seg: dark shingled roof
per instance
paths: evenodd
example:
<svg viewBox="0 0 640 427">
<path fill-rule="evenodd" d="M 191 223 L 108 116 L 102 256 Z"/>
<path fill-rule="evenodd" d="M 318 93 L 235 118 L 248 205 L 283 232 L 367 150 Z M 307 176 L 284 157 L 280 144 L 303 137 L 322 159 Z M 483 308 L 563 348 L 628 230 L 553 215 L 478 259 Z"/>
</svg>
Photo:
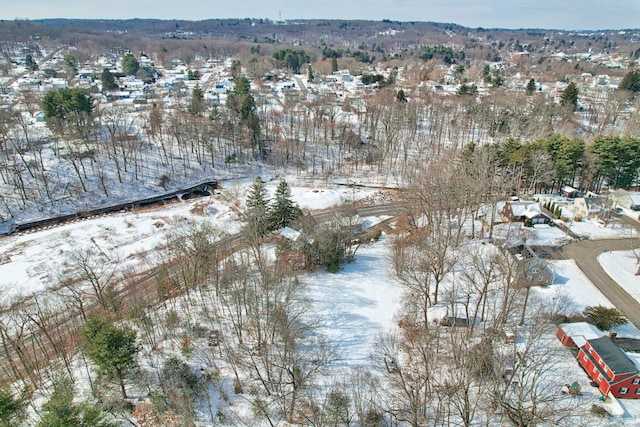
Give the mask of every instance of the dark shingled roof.
<svg viewBox="0 0 640 427">
<path fill-rule="evenodd" d="M 627 356 L 622 349 L 615 344 L 607 335 L 599 338 L 588 340 L 588 342 L 606 364 L 613 372 L 615 374 L 634 373 L 638 372 L 638 368 L 636 366 Z"/>
</svg>

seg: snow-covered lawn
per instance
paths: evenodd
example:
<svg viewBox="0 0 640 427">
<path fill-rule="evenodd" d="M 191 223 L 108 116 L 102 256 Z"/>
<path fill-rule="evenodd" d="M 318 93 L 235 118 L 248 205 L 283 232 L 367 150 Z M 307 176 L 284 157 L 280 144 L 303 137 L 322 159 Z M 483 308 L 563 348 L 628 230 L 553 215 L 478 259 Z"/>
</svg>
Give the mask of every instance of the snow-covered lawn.
<svg viewBox="0 0 640 427">
<path fill-rule="evenodd" d="M 638 267 L 636 263 L 636 255 L 630 250 L 626 251 L 611 251 L 602 253 L 597 259 L 607 274 L 623 288 L 633 298 L 640 303 L 640 276 L 634 275 Z"/>
<path fill-rule="evenodd" d="M 622 238 L 635 237 L 637 234 L 636 230 L 626 224 L 620 222 L 612 221 L 605 227 L 596 220 L 591 219 L 587 219 L 579 222 L 568 220 L 565 224 L 569 229 L 571 231 L 580 236 L 590 239 L 607 239 Z"/>
<path fill-rule="evenodd" d="M 505 223 L 494 226 L 494 237 L 498 239 L 503 239 L 511 243 L 514 243 L 520 240 L 526 240 L 527 244 L 541 246 L 561 246 L 569 242 L 573 239 L 563 232 L 560 228 L 543 224 L 536 225 L 532 227 L 525 227 L 523 223 L 513 222 L 509 223 Z"/>
<path fill-rule="evenodd" d="M 372 344 L 379 335 L 392 329 L 395 324 L 394 317 L 400 306 L 400 287 L 391 276 L 391 265 L 389 259 L 388 238 L 383 235 L 377 243 L 360 246 L 353 263 L 344 265 L 344 269 L 335 274 L 325 272 L 309 275 L 302 280 L 307 281 L 307 295 L 312 301 L 313 312 L 323 320 L 321 331 L 338 344 L 342 364 L 353 366 L 367 363 Z"/>
<path fill-rule="evenodd" d="M 554 301 L 560 297 L 565 297 L 575 311 L 581 311 L 587 306 L 601 305 L 609 307 L 614 307 L 611 303 L 593 284 L 583 273 L 574 260 L 553 260 L 548 262 L 556 275 L 552 285 L 544 288 L 533 288 L 539 295 L 544 297 L 550 301 Z"/>
</svg>

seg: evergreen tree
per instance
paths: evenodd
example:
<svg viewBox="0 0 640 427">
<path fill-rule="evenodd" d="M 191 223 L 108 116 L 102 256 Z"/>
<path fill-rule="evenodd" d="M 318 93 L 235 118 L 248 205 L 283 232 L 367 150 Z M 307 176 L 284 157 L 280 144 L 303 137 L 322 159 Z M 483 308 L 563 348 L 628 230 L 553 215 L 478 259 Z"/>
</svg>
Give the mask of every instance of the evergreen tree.
<svg viewBox="0 0 640 427">
<path fill-rule="evenodd" d="M 101 74 L 101 78 L 102 88 L 103 91 L 107 91 L 114 90 L 118 88 L 118 84 L 116 82 L 114 75 L 106 68 L 104 68 Z"/>
<path fill-rule="evenodd" d="M 32 71 L 34 71 L 38 70 L 38 66 L 36 62 L 33 59 L 32 55 L 28 54 L 27 54 L 25 58 L 25 64 L 26 68 Z"/>
<path fill-rule="evenodd" d="M 270 209 L 270 228 L 273 230 L 281 229 L 287 226 L 300 214 L 300 210 L 294 205 L 291 197 L 291 191 L 286 181 L 282 179 L 278 186 L 275 193 L 273 202 Z"/>
<path fill-rule="evenodd" d="M 41 102 L 42 109 L 45 114 L 45 118 L 49 127 L 55 131 L 62 128 L 65 123 L 71 125 L 74 129 L 80 133 L 86 132 L 91 123 L 91 118 L 93 110 L 93 104 L 88 90 L 83 88 L 60 88 L 46 93 Z"/>
<path fill-rule="evenodd" d="M 640 70 L 634 70 L 627 73 L 624 77 L 618 88 L 620 90 L 625 90 L 635 92 L 640 92 Z"/>
<path fill-rule="evenodd" d="M 476 85 L 474 84 L 462 84 L 459 88 L 457 93 L 459 94 L 457 95 L 477 95 L 478 93 L 478 89 Z"/>
<path fill-rule="evenodd" d="M 135 76 L 139 69 L 139 64 L 137 60 L 132 53 L 128 52 L 123 56 L 122 61 L 122 69 L 124 74 L 128 76 Z"/>
<path fill-rule="evenodd" d="M 24 412 L 26 405 L 26 401 L 23 399 L 14 397 L 9 388 L 4 387 L 0 387 L 0 427 L 9 427 L 21 425 L 21 422 L 24 417 Z"/>
<path fill-rule="evenodd" d="M 339 69 L 337 59 L 336 57 L 332 57 L 331 64 L 332 72 L 337 72 Z"/>
<path fill-rule="evenodd" d="M 407 101 L 407 99 L 404 91 L 402 90 L 404 89 L 399 89 L 397 93 L 396 94 L 396 100 L 402 103 L 406 103 Z"/>
<path fill-rule="evenodd" d="M 59 378 L 54 381 L 54 389 L 49 401 L 44 404 L 42 418 L 36 427 L 116 427 L 120 423 L 106 421 L 107 415 L 102 409 L 95 405 L 87 402 L 76 404 L 73 403 L 74 396 L 73 385 L 69 379 L 65 378 Z"/>
<path fill-rule="evenodd" d="M 78 60 L 75 56 L 68 54 L 66 54 L 63 59 L 64 62 L 67 69 L 67 71 L 68 77 L 72 77 L 76 75 L 77 73 Z"/>
<path fill-rule="evenodd" d="M 312 69 L 311 65 L 308 65 L 308 73 L 307 78 L 309 83 L 311 83 L 314 79 L 313 69 Z"/>
<path fill-rule="evenodd" d="M 234 90 L 227 95 L 227 107 L 236 113 L 240 116 L 240 122 L 248 128 L 250 132 L 251 145 L 254 150 L 254 156 L 259 154 L 262 158 L 266 157 L 267 150 L 261 143 L 260 137 L 261 131 L 260 120 L 257 113 L 255 101 L 250 92 L 250 81 L 245 77 L 241 76 L 234 80 L 235 84 Z"/>
<path fill-rule="evenodd" d="M 260 177 L 256 177 L 250 189 L 246 199 L 247 213 L 247 227 L 244 231 L 251 237 L 261 238 L 268 233 L 270 228 L 269 205 L 269 200 L 266 188 L 264 183 Z"/>
<path fill-rule="evenodd" d="M 124 379 L 126 371 L 133 366 L 136 355 L 140 349 L 135 345 L 136 336 L 136 332 L 118 327 L 108 320 L 93 316 L 88 319 L 83 332 L 83 336 L 86 341 L 86 352 L 89 357 L 98 367 L 100 372 L 112 377 L 115 376 L 119 381 L 123 398 L 127 397 L 124 385 Z"/>
<path fill-rule="evenodd" d="M 584 309 L 583 313 L 588 320 L 602 331 L 607 331 L 618 326 L 621 326 L 628 323 L 627 318 L 618 309 L 601 306 L 589 306 Z"/>
<path fill-rule="evenodd" d="M 532 95 L 535 92 L 536 88 L 536 83 L 534 79 L 533 78 L 529 80 L 526 87 L 526 92 L 528 95 Z"/>
<path fill-rule="evenodd" d="M 201 115 L 205 111 L 206 107 L 202 90 L 199 85 L 196 85 L 192 91 L 192 96 L 191 101 L 188 108 L 188 112 L 193 115 Z"/>
<path fill-rule="evenodd" d="M 251 187 L 247 196 L 246 205 L 248 209 L 259 208 L 267 208 L 269 201 L 268 196 L 264 181 L 260 177 L 256 177 Z"/>
<path fill-rule="evenodd" d="M 563 106 L 568 107 L 572 111 L 576 111 L 578 106 L 579 89 L 575 83 L 571 82 L 563 92 L 561 96 L 560 103 Z"/>
</svg>

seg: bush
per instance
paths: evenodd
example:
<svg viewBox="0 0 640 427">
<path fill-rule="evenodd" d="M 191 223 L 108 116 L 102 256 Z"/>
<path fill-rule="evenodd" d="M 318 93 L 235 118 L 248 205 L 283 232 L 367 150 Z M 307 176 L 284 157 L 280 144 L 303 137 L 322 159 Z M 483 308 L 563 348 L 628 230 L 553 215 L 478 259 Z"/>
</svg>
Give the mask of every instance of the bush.
<svg viewBox="0 0 640 427">
<path fill-rule="evenodd" d="M 583 219 L 584 218 L 580 215 L 574 215 L 573 220 L 575 222 L 581 222 Z"/>
<path fill-rule="evenodd" d="M 622 312 L 615 308 L 610 308 L 599 305 L 600 306 L 589 306 L 584 309 L 583 313 L 586 318 L 599 329 L 603 331 L 606 331 L 611 329 L 628 323 L 627 319 Z"/>
<path fill-rule="evenodd" d="M 598 417 L 607 418 L 611 416 L 609 412 L 603 407 L 596 404 L 592 404 L 590 410 L 591 414 L 598 416 Z"/>
</svg>

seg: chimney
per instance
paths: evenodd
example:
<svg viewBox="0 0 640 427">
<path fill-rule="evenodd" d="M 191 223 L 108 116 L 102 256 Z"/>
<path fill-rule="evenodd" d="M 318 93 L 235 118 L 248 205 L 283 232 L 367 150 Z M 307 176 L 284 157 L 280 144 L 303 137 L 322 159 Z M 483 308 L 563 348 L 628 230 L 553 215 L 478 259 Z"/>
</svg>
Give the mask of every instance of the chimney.
<svg viewBox="0 0 640 427">
<path fill-rule="evenodd" d="M 617 335 L 617 332 L 610 331 L 608 334 L 609 338 L 613 340 L 616 339 Z"/>
</svg>

